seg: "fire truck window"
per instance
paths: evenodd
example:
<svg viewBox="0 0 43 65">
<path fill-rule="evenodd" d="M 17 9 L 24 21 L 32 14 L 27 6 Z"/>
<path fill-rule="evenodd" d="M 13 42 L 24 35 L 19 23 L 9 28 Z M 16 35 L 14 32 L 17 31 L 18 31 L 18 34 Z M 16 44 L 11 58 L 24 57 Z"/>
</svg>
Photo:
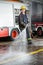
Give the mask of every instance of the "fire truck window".
<svg viewBox="0 0 43 65">
<path fill-rule="evenodd" d="M 26 10 L 26 14 L 29 14 L 30 11 L 28 10 Z"/>
<path fill-rule="evenodd" d="M 42 6 L 42 23 L 43 21 L 43 4 Z"/>
<path fill-rule="evenodd" d="M 18 16 L 15 16 L 15 22 L 18 26 Z"/>
<path fill-rule="evenodd" d="M 15 14 L 19 14 L 19 9 L 15 9 Z"/>
<path fill-rule="evenodd" d="M 32 4 L 32 19 L 31 17 L 32 22 L 42 22 L 42 5 L 38 3 L 34 2 Z"/>
</svg>

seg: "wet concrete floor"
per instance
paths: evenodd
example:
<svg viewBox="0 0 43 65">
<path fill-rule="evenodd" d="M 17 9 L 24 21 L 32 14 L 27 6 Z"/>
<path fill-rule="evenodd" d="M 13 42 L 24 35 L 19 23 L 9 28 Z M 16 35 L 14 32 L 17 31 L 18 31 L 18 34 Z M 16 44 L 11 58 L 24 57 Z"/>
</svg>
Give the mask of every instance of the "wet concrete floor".
<svg viewBox="0 0 43 65">
<path fill-rule="evenodd" d="M 8 43 L 7 46 L 3 47 L 3 50 L 2 47 L 0 47 L 0 65 L 43 65 L 43 51 L 40 52 L 38 53 L 29 54 L 33 52 L 39 51 L 38 50 L 43 49 L 43 46 L 34 46 L 32 44 L 23 44 L 23 42 L 22 43 L 15 43 L 15 41 L 9 41 L 9 42 L 5 42 L 5 43 Z M 2 42 L 1 42 L 2 43 Z M 4 42 L 3 43 L 4 43 Z"/>
<path fill-rule="evenodd" d="M 0 46 L 0 65 L 43 65 L 43 46 L 38 44 L 43 44 L 43 39 L 41 43 L 41 40 L 39 41 L 38 40 L 32 40 L 32 44 L 27 44 L 27 42 L 26 39 L 25 39 L 26 37 L 23 36 L 23 37 L 20 37 L 20 36 L 17 39 L 13 41 L 9 41 L 9 39 L 8 38 L 2 41 L 0 41 L 0 44 L 6 44 L 6 46 L 2 47 Z M 24 38 L 23 37 L 24 37 Z M 6 41 L 5 40 L 6 40 Z M 40 43 L 39 42 L 40 42 Z M 38 46 L 39 45 L 39 46 Z M 3 48 L 3 49 L 2 49 Z"/>
</svg>

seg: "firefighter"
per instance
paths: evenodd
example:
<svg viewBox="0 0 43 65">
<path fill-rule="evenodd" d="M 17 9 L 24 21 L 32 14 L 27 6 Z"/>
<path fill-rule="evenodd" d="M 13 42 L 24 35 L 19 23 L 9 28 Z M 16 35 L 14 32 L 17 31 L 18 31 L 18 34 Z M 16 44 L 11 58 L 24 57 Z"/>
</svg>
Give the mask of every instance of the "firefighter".
<svg viewBox="0 0 43 65">
<path fill-rule="evenodd" d="M 28 19 L 26 14 L 26 7 L 25 6 L 21 6 L 21 12 L 19 16 L 19 27 L 21 31 L 26 27 L 26 37 L 27 37 L 27 40 L 30 45 L 32 42 L 31 42 L 31 37 L 30 38 L 29 27 L 27 25 L 28 24 Z M 26 26 L 27 26 L 27 27 Z"/>
</svg>

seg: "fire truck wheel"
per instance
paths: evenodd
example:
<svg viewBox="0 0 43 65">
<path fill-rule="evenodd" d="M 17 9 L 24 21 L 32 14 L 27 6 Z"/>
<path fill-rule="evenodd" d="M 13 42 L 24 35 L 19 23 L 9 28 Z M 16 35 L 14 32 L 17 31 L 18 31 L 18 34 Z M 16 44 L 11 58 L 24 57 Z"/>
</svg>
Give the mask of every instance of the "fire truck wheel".
<svg viewBox="0 0 43 65">
<path fill-rule="evenodd" d="M 40 28 L 38 28 L 37 33 L 38 36 L 41 36 L 42 34 L 42 29 Z"/>
<path fill-rule="evenodd" d="M 11 32 L 11 38 L 12 40 L 17 39 L 15 38 L 19 35 L 19 31 L 16 27 L 16 29 L 13 29 Z"/>
</svg>

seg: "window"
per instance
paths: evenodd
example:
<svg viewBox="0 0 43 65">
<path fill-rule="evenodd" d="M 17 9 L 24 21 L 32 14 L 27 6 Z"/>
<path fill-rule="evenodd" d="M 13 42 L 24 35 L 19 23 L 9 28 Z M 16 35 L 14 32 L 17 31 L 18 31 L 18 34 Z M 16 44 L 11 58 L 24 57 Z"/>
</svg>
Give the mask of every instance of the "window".
<svg viewBox="0 0 43 65">
<path fill-rule="evenodd" d="M 28 10 L 26 10 L 26 14 L 29 14 L 30 11 Z"/>
<path fill-rule="evenodd" d="M 15 9 L 15 14 L 19 14 L 20 10 L 19 12 L 19 9 Z"/>
</svg>

